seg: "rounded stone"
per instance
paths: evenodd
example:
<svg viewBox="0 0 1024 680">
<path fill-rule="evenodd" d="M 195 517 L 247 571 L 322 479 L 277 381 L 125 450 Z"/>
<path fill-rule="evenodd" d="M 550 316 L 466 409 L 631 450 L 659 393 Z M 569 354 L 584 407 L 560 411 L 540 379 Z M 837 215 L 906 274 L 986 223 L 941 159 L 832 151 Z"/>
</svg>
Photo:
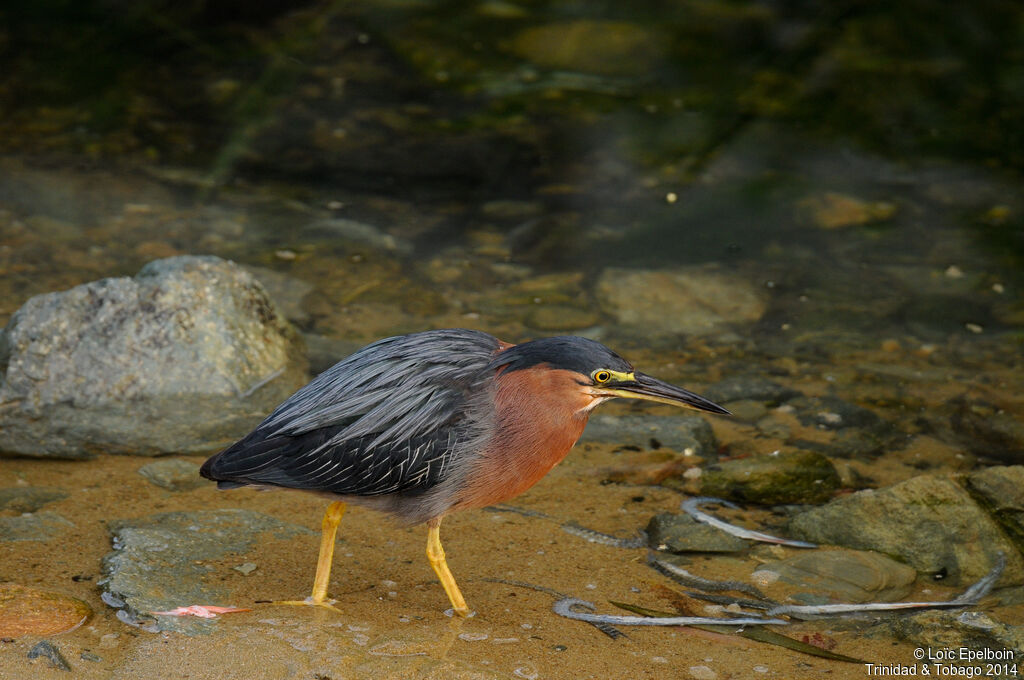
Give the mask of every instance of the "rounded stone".
<svg viewBox="0 0 1024 680">
<path fill-rule="evenodd" d="M 91 616 L 92 612 L 88 604 L 74 597 L 30 587 L 9 583 L 0 585 L 0 637 L 14 638 L 28 635 L 37 636 L 47 636 L 70 631 L 81 625 Z"/>
<path fill-rule="evenodd" d="M 763 292 L 747 281 L 713 266 L 701 266 L 666 270 L 633 270 L 609 268 L 602 273 L 596 285 L 596 294 L 604 310 L 626 327 L 638 328 L 657 335 L 674 334 L 713 335 L 731 324 L 746 324 L 759 320 L 767 309 Z"/>
</svg>

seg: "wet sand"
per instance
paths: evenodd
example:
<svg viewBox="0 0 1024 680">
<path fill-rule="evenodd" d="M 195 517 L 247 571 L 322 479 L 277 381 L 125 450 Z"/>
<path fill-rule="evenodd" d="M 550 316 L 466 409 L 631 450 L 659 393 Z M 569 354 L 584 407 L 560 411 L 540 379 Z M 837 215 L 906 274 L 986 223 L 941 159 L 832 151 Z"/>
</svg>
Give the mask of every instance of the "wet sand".
<svg viewBox="0 0 1024 680">
<path fill-rule="evenodd" d="M 7 459 L 0 470 L 0 486 L 55 485 L 71 491 L 69 497 L 47 507 L 75 524 L 51 541 L 6 543 L 1 579 L 69 594 L 90 603 L 95 613 L 80 629 L 50 638 L 81 678 L 175 677 L 204 678 L 488 677 L 613 678 L 708 677 L 705 666 L 721 678 L 861 678 L 866 671 L 861 665 L 820 659 L 736 637 L 682 628 L 623 628 L 628 637 L 612 640 L 591 626 L 554 615 L 551 595 L 484 579 L 522 580 L 596 602 L 600 612 L 623 613 L 606 602 L 616 600 L 664 610 L 672 607 L 658 594 L 661 586 L 679 588 L 644 564 L 644 552 L 588 543 L 561 530 L 556 523 L 509 513 L 472 511 L 447 518 L 441 530 L 450 565 L 476 615 L 465 621 L 444 616 L 448 601 L 424 558 L 425 530 L 421 527 L 404 528 L 371 511 L 354 508 L 344 517 L 329 589 L 343 613 L 254 602 L 304 597 L 310 586 L 318 547 L 315 535 L 258 543 L 249 553 L 207 563 L 210 578 L 228 580 L 237 605 L 254 611 L 222 616 L 214 634 L 192 637 L 171 633 L 150 633 L 122 624 L 99 598 L 100 559 L 112 549 L 104 521 L 171 511 L 243 507 L 318 530 L 324 500 L 300 492 L 217 491 L 212 484 L 188 492 L 167 492 L 136 474 L 152 458 L 106 457 L 84 462 Z M 628 463 L 630 453 L 613 453 L 608 446 L 579 445 L 561 465 L 517 501 L 516 505 L 624 537 L 643 527 L 654 513 L 677 510 L 680 495 L 664 488 L 602 483 L 596 469 Z M 863 639 L 845 625 L 823 621 L 794 624 L 779 632 L 797 638 L 818 634 L 836 642 L 834 651 L 877 663 L 912 663 L 913 645 L 883 638 Z M 38 638 L 23 638 L 1 644 L 0 679 L 68 677 L 39 658 L 31 662 L 25 655 Z M 747 580 L 759 561 L 743 553 L 731 556 L 695 556 L 689 570 L 708 578 Z M 918 586 L 914 599 L 946 599 L 955 593 L 952 589 Z M 258 565 L 247 577 L 231 568 L 248 560 Z M 768 586 L 768 596 L 785 597 L 785 585 Z M 84 651 L 102 657 L 98 662 L 79 658 Z"/>
</svg>

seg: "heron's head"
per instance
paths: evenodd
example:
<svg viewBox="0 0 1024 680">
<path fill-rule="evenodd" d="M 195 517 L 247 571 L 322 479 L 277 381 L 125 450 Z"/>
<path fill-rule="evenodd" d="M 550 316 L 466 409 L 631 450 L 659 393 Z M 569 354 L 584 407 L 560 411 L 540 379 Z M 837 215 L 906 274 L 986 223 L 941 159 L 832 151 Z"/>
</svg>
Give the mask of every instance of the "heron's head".
<svg viewBox="0 0 1024 680">
<path fill-rule="evenodd" d="M 505 373 L 527 369 L 558 370 L 576 385 L 576 389 L 595 398 L 595 403 L 617 397 L 647 400 L 719 414 L 730 414 L 727 410 L 696 394 L 635 370 L 629 362 L 599 342 L 576 336 L 561 336 L 540 339 L 513 346 L 497 355 L 491 365 Z"/>
</svg>

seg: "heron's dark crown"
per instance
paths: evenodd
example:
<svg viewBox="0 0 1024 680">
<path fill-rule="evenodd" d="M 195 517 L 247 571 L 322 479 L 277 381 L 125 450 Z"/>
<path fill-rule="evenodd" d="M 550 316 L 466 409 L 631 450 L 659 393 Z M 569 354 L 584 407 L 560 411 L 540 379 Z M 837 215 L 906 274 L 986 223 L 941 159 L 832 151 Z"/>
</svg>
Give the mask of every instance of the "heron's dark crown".
<svg viewBox="0 0 1024 680">
<path fill-rule="evenodd" d="M 600 343 L 589 339 L 577 336 L 560 336 L 540 339 L 516 345 L 499 354 L 491 363 L 492 368 L 506 367 L 505 371 L 513 371 L 543 365 L 555 369 L 565 369 L 588 375 L 598 369 L 607 369 L 624 372 L 630 372 L 634 369 L 631 364 L 614 352 Z"/>
</svg>

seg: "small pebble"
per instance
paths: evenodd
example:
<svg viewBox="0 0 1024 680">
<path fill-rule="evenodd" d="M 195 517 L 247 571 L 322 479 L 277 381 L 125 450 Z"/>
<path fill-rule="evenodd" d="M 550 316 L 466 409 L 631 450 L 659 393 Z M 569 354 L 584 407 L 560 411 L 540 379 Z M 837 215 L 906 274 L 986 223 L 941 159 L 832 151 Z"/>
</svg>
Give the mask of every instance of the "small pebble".
<svg viewBox="0 0 1024 680">
<path fill-rule="evenodd" d="M 945 271 L 945 275 L 949 278 L 958 279 L 964 277 L 964 272 L 960 268 L 955 265 L 950 265 Z"/>
<path fill-rule="evenodd" d="M 718 677 L 716 672 L 709 667 L 704 665 L 694 666 L 689 668 L 690 675 L 697 680 L 714 680 Z"/>
<path fill-rule="evenodd" d="M 485 633 L 479 632 L 465 632 L 458 635 L 459 639 L 470 642 L 481 641 L 488 639 L 489 635 Z"/>
<path fill-rule="evenodd" d="M 969 332 L 973 333 L 978 334 L 982 333 L 984 329 L 981 325 L 974 323 L 966 323 L 965 327 Z"/>
<path fill-rule="evenodd" d="M 767 569 L 764 569 L 753 572 L 750 579 L 757 585 L 766 586 L 776 582 L 780 578 L 780 573 Z"/>
<path fill-rule="evenodd" d="M 669 204 L 673 204 L 677 202 L 679 196 L 674 192 L 670 192 L 666 194 L 665 199 Z"/>
<path fill-rule="evenodd" d="M 92 662 L 98 662 L 102 661 L 102 657 L 87 651 L 83 651 L 80 655 L 81 659 Z"/>
<path fill-rule="evenodd" d="M 492 644 L 510 644 L 519 643 L 520 639 L 516 637 L 511 637 L 507 638 L 496 638 L 492 639 Z"/>
<path fill-rule="evenodd" d="M 840 414 L 832 412 L 820 412 L 818 415 L 822 422 L 829 425 L 840 425 L 843 420 Z"/>
<path fill-rule="evenodd" d="M 761 665 L 757 665 L 753 667 L 753 670 L 758 673 L 766 673 L 770 670 L 767 666 Z"/>
<path fill-rule="evenodd" d="M 525 630 L 529 630 L 533 628 L 533 625 L 529 623 L 521 623 L 520 627 Z"/>
<path fill-rule="evenodd" d="M 286 261 L 292 261 L 297 258 L 297 254 L 295 251 L 287 249 L 279 249 L 274 252 L 275 258 Z"/>
<path fill-rule="evenodd" d="M 257 569 L 257 565 L 251 562 L 247 562 L 233 567 L 233 569 L 247 576 L 253 571 Z"/>
<path fill-rule="evenodd" d="M 651 662 L 654 663 L 666 664 L 668 663 L 668 659 L 664 657 L 660 656 L 653 656 L 655 657 L 651 657 Z"/>
</svg>

